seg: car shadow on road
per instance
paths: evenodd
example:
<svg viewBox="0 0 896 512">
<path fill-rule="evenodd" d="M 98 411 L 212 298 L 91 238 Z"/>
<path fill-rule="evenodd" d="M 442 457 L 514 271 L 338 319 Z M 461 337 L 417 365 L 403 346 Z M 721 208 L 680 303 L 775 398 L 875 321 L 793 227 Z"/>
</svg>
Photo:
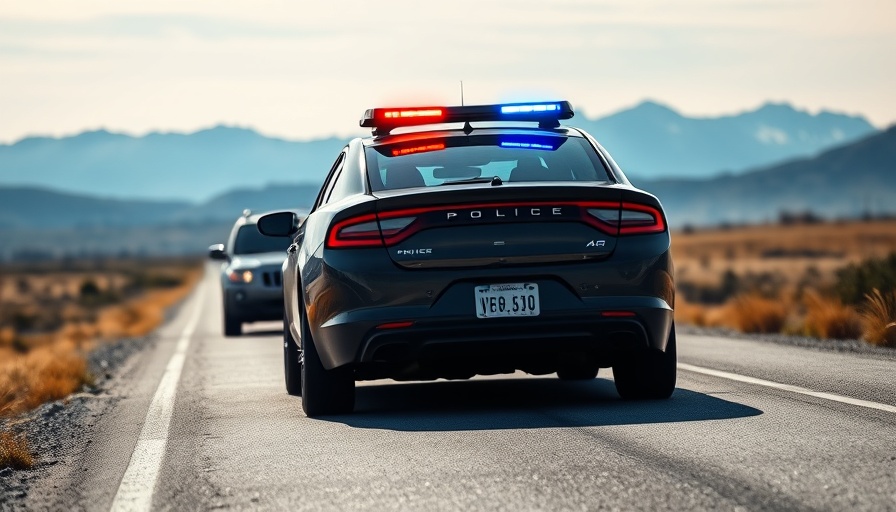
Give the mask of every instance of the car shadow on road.
<svg viewBox="0 0 896 512">
<path fill-rule="evenodd" d="M 402 384 L 365 385 L 357 387 L 355 413 L 350 415 L 328 417 L 323 419 L 358 428 L 385 429 L 400 431 L 449 431 L 618 425 L 723 420 L 761 415 L 761 410 L 710 395 L 678 388 L 669 400 L 625 401 L 620 399 L 611 380 L 600 378 L 585 382 L 570 382 L 552 378 L 525 378 L 527 379 L 483 380 Z"/>
</svg>

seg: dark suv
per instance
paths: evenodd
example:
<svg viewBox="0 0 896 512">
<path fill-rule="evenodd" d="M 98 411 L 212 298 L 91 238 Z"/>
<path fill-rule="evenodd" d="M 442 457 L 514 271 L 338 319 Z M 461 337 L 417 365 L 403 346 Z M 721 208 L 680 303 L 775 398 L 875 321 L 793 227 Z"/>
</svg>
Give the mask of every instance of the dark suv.
<svg viewBox="0 0 896 512">
<path fill-rule="evenodd" d="M 223 301 L 223 328 L 225 336 L 236 336 L 242 334 L 242 323 L 247 322 L 274 320 L 280 320 L 283 316 L 282 274 L 281 267 L 286 257 L 286 251 L 291 242 L 291 237 L 266 237 L 257 231 L 256 222 L 261 215 L 246 210 L 235 223 L 226 244 L 216 244 L 209 247 L 209 255 L 211 259 L 224 261 L 221 268 L 221 278 Z"/>
</svg>

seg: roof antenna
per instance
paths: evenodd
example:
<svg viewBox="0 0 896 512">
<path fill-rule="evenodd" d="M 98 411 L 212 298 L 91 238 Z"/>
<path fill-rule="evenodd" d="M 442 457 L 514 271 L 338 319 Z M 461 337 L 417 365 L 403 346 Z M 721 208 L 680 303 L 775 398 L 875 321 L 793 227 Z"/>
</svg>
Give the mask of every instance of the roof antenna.
<svg viewBox="0 0 896 512">
<path fill-rule="evenodd" d="M 461 106 L 464 106 L 464 97 L 463 82 L 461 79 L 460 83 L 461 101 Z"/>
</svg>

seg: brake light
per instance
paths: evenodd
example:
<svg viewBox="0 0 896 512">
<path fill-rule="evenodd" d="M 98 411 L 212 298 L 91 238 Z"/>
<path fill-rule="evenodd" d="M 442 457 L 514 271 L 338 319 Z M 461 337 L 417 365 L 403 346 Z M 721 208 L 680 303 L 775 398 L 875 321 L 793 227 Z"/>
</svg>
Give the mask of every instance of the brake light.
<svg viewBox="0 0 896 512">
<path fill-rule="evenodd" d="M 664 232 L 666 228 L 662 213 L 656 208 L 646 205 L 634 203 L 623 203 L 619 223 L 619 235 L 658 233 Z"/>
<path fill-rule="evenodd" d="M 391 245 L 402 240 L 412 233 L 403 233 L 417 218 L 410 216 L 381 215 L 378 219 L 376 214 L 366 214 L 341 221 L 335 224 L 330 230 L 327 240 L 327 248 L 350 248 L 381 247 L 387 244 Z"/>
<path fill-rule="evenodd" d="M 436 143 L 436 144 L 432 144 L 396 149 L 392 150 L 392 156 L 400 156 L 417 153 L 445 150 L 445 143 Z"/>
<path fill-rule="evenodd" d="M 382 245 L 382 240 L 378 223 L 375 214 L 367 214 L 360 216 L 350 218 L 339 222 L 331 227 L 327 240 L 327 246 L 344 248 L 353 247 L 374 247 Z"/>
<path fill-rule="evenodd" d="M 611 318 L 629 318 L 637 316 L 634 312 L 629 311 L 603 311 L 600 316 Z"/>
<path fill-rule="evenodd" d="M 396 322 L 391 322 L 380 324 L 375 328 L 383 330 L 386 329 L 399 329 L 406 328 L 410 327 L 414 325 L 414 321 L 400 321 Z"/>
<path fill-rule="evenodd" d="M 622 203 L 621 209 L 595 208 L 588 208 L 587 212 L 590 217 L 597 219 L 602 223 L 618 229 L 618 235 L 624 235 L 658 233 L 664 232 L 666 228 L 661 212 L 656 208 L 646 205 L 634 203 Z"/>
</svg>

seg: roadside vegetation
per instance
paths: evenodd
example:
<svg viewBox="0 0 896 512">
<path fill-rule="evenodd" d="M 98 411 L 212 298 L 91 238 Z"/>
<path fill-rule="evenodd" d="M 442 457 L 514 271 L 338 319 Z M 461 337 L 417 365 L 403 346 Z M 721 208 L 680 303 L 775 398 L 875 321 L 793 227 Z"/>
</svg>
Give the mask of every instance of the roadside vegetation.
<svg viewBox="0 0 896 512">
<path fill-rule="evenodd" d="M 0 467 L 29 468 L 34 462 L 25 437 L 14 432 L 12 419 L 47 402 L 64 398 L 94 383 L 85 357 L 100 344 L 148 334 L 163 322 L 166 309 L 180 300 L 190 291 L 201 275 L 201 265 L 192 260 L 105 260 L 74 262 L 45 262 L 33 265 L 9 264 L 0 267 Z"/>
<path fill-rule="evenodd" d="M 835 339 L 861 339 L 874 345 L 896 347 L 896 221 L 891 219 L 860 221 L 821 222 L 816 219 L 804 222 L 789 220 L 778 224 L 685 231 L 673 234 L 673 252 L 677 276 L 676 319 L 681 324 L 729 328 L 748 333 L 778 333 Z"/>
</svg>

